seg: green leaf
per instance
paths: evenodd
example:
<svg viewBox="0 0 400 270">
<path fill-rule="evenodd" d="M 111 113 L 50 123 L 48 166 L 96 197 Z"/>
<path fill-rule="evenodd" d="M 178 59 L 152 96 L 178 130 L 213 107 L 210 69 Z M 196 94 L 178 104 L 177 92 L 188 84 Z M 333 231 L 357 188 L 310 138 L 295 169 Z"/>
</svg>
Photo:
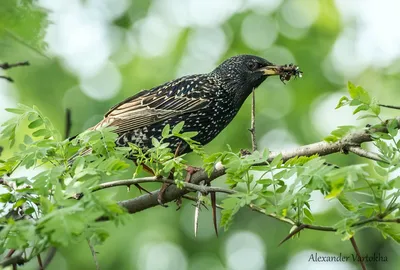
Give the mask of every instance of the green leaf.
<svg viewBox="0 0 400 270">
<path fill-rule="evenodd" d="M 349 101 L 348 97 L 344 96 L 342 96 L 339 101 L 336 107 L 334 108 L 337 109 L 346 105 L 349 104 Z"/>
<path fill-rule="evenodd" d="M 172 134 L 176 135 L 180 133 L 184 125 L 184 121 L 179 122 L 177 125 L 174 126 L 172 130 Z"/>
<path fill-rule="evenodd" d="M 24 138 L 24 143 L 27 145 L 29 145 L 33 143 L 33 141 L 31 137 L 27 135 L 25 135 Z"/>
<path fill-rule="evenodd" d="M 392 137 L 396 136 L 398 132 L 398 121 L 396 119 L 392 119 L 388 121 L 387 128 L 389 133 Z"/>
<path fill-rule="evenodd" d="M 354 115 L 359 112 L 362 111 L 366 111 L 370 108 L 369 105 L 365 104 L 363 104 L 359 105 L 353 112 L 353 116 Z"/>
<path fill-rule="evenodd" d="M 223 226 L 225 231 L 229 228 L 232 223 L 233 219 L 233 216 L 238 212 L 241 207 L 241 199 L 237 197 L 232 197 L 230 196 L 222 201 L 222 205 L 223 209 L 221 212 L 221 215 L 220 226 Z"/>
<path fill-rule="evenodd" d="M 195 131 L 191 132 L 185 132 L 181 134 L 182 137 L 186 139 L 189 139 L 194 137 L 199 133 Z"/>
<path fill-rule="evenodd" d="M 306 218 L 312 223 L 314 222 L 314 218 L 312 214 L 308 208 L 304 207 L 303 210 L 303 212 Z"/>
<path fill-rule="evenodd" d="M 160 146 L 160 142 L 154 137 L 152 137 L 152 145 L 157 148 L 158 147 Z"/>
<path fill-rule="evenodd" d="M 32 136 L 37 137 L 42 137 L 40 136 L 46 137 L 50 135 L 51 135 L 49 131 L 46 129 L 40 129 L 32 133 Z"/>
<path fill-rule="evenodd" d="M 43 120 L 40 118 L 39 118 L 35 120 L 28 125 L 28 128 L 33 129 L 34 129 L 42 125 L 43 125 Z"/>
<path fill-rule="evenodd" d="M 170 133 L 170 125 L 168 124 L 166 125 L 165 125 L 162 131 L 162 136 L 163 138 L 167 138 Z"/>
<path fill-rule="evenodd" d="M 384 238 L 387 238 L 388 235 L 390 237 L 398 243 L 400 244 L 400 226 L 398 226 L 398 224 L 393 223 L 395 224 L 379 224 L 377 227 L 381 232 Z"/>
<path fill-rule="evenodd" d="M 279 153 L 273 160 L 270 164 L 271 167 L 276 167 L 281 164 L 282 164 L 282 153 Z"/>
<path fill-rule="evenodd" d="M 377 115 L 371 114 L 367 114 L 359 116 L 358 115 L 357 120 L 359 120 L 369 118 L 377 118 Z"/>
<path fill-rule="evenodd" d="M 373 102 L 370 105 L 371 111 L 377 116 L 379 115 L 381 110 L 380 106 L 375 102 L 377 101 Z"/>
<path fill-rule="evenodd" d="M 26 112 L 25 110 L 16 108 L 6 108 L 5 110 L 8 112 L 16 114 L 22 114 Z"/>
<path fill-rule="evenodd" d="M 337 197 L 337 198 L 342 205 L 348 210 L 352 212 L 356 211 L 357 209 L 357 208 L 353 203 L 349 197 L 348 197 L 343 193 L 338 196 Z"/>
<path fill-rule="evenodd" d="M 273 182 L 273 180 L 271 179 L 259 179 L 261 180 L 257 180 L 256 183 L 259 184 L 268 186 L 272 184 Z"/>
<path fill-rule="evenodd" d="M 350 82 L 348 82 L 348 90 L 350 95 L 354 100 L 358 100 L 362 103 L 369 105 L 371 103 L 371 99 L 367 91 L 366 91 L 360 86 L 356 86 Z"/>
</svg>

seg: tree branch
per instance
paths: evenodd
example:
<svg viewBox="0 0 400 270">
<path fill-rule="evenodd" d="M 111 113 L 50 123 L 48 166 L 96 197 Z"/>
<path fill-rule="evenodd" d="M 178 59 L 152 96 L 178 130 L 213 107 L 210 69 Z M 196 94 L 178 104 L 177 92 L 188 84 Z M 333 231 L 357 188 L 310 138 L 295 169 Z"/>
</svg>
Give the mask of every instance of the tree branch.
<svg viewBox="0 0 400 270">
<path fill-rule="evenodd" d="M 323 141 L 280 152 L 270 152 L 268 162 L 271 162 L 278 154 L 282 154 L 282 159 L 284 162 L 291 158 L 298 156 L 311 156 L 317 154 L 323 156 L 335 153 L 345 153 L 354 147 L 358 147 L 363 143 L 373 141 L 371 134 L 375 132 L 388 132 L 386 127 L 382 126 L 380 127 L 371 127 L 350 133 L 336 142 L 330 143 Z M 150 194 L 145 194 L 138 197 L 120 202 L 120 205 L 127 209 L 128 213 L 135 213 L 159 205 L 157 201 L 158 191 L 159 190 L 151 192 Z M 204 170 L 200 170 L 193 174 L 191 178 L 191 184 L 197 185 L 202 181 L 209 182 L 225 174 L 225 169 L 221 163 L 217 163 L 213 171 L 209 177 Z M 166 191 L 163 197 L 165 203 L 170 202 L 181 197 L 190 191 L 186 189 L 178 189 L 175 185 L 171 185 Z M 265 164 L 256 164 L 253 166 L 264 165 Z M 400 117 L 395 119 L 400 122 Z"/>
<path fill-rule="evenodd" d="M 348 151 L 349 151 L 361 157 L 362 157 L 376 161 L 381 162 L 388 164 L 388 162 L 384 160 L 381 159 L 377 153 L 371 152 L 361 148 L 362 147 L 356 146 L 350 146 L 349 148 L 348 146 Z"/>
<path fill-rule="evenodd" d="M 24 258 L 23 257 L 23 252 L 19 253 L 0 262 L 0 266 L 3 268 L 7 267 L 7 266 L 19 264 L 24 264 L 26 262 Z"/>
</svg>

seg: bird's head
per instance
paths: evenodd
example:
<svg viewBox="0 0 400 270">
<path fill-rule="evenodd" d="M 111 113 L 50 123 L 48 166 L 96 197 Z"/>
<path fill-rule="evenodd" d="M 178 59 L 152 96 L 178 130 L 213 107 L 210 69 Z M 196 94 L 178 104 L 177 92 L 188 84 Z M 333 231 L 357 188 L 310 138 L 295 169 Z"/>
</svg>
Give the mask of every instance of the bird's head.
<svg viewBox="0 0 400 270">
<path fill-rule="evenodd" d="M 237 55 L 226 60 L 215 69 L 212 74 L 217 76 L 224 86 L 225 89 L 235 96 L 236 101 L 242 103 L 252 91 L 253 89 L 258 87 L 264 80 L 270 76 L 277 75 L 282 75 L 281 66 L 277 66 L 266 60 L 260 57 L 252 55 Z"/>
</svg>

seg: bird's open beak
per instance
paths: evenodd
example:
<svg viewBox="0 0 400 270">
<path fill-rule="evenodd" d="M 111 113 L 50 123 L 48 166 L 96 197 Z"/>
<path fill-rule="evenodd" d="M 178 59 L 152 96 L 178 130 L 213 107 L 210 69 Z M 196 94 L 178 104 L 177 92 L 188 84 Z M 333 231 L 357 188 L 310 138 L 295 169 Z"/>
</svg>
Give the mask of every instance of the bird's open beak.
<svg viewBox="0 0 400 270">
<path fill-rule="evenodd" d="M 270 65 L 272 66 L 266 66 L 258 70 L 260 71 L 265 75 L 269 76 L 276 75 L 281 75 L 282 71 L 282 66 Z"/>
</svg>

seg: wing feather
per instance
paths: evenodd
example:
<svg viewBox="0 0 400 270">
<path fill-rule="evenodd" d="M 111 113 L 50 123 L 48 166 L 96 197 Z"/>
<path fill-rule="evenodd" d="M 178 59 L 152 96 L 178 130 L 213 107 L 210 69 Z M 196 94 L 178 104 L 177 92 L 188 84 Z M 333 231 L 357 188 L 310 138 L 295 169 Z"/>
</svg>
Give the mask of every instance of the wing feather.
<svg viewBox="0 0 400 270">
<path fill-rule="evenodd" d="M 202 98 L 196 98 L 185 92 L 185 95 L 176 95 L 180 89 L 187 88 L 188 82 L 183 78 L 149 90 L 145 90 L 133 96 L 128 98 L 111 108 L 105 115 L 104 119 L 91 129 L 95 129 L 106 125 L 117 127 L 116 132 L 122 134 L 132 130 L 151 125 L 158 122 L 163 121 L 171 117 L 174 117 L 206 108 L 210 104 L 210 100 Z M 190 91 L 197 91 L 196 86 L 192 82 Z"/>
</svg>

